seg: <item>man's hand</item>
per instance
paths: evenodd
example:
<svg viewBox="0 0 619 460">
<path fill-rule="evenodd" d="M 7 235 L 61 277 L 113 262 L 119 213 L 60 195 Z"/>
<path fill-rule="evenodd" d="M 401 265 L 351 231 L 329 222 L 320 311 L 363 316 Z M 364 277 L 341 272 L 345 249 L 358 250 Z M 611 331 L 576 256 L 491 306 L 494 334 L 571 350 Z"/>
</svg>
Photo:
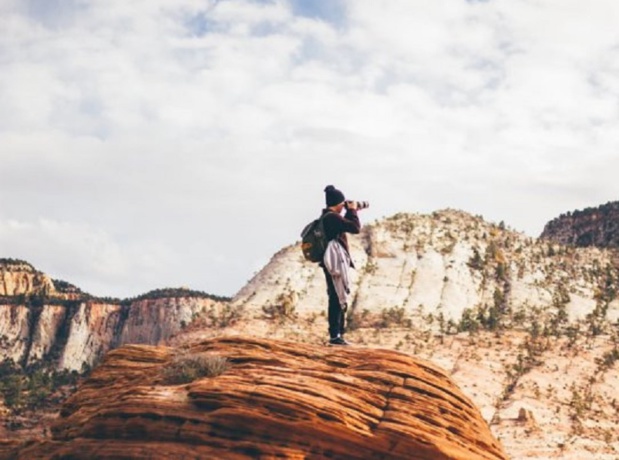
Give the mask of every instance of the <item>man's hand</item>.
<svg viewBox="0 0 619 460">
<path fill-rule="evenodd" d="M 357 202 L 355 201 L 347 201 L 346 204 L 347 209 L 353 210 L 357 210 Z"/>
</svg>

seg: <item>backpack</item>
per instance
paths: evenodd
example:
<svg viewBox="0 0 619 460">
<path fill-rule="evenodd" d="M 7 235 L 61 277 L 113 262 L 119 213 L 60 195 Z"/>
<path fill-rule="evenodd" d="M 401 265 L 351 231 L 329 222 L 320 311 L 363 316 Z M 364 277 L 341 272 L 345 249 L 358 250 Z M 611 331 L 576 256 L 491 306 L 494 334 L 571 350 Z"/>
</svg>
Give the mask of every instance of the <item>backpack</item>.
<svg viewBox="0 0 619 460">
<path fill-rule="evenodd" d="M 301 233 L 302 241 L 301 249 L 306 260 L 313 262 L 322 262 L 326 248 L 328 243 L 324 229 L 323 219 L 329 213 L 327 213 L 307 224 Z"/>
</svg>

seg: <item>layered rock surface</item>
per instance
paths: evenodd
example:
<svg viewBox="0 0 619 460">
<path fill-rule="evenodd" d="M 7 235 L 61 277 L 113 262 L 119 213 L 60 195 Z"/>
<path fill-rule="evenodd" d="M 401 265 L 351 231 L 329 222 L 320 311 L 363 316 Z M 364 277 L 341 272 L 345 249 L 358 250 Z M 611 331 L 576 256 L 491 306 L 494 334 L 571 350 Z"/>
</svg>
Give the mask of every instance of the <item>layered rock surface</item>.
<svg viewBox="0 0 619 460">
<path fill-rule="evenodd" d="M 165 369 L 174 357 L 172 348 L 132 345 L 110 352 L 91 377 L 66 404 L 57 423 L 52 427 L 53 439 L 19 446 L 0 445 L 0 454 L 20 459 L 43 458 L 105 459 L 110 458 L 215 458 L 238 459 L 270 458 L 407 459 L 503 459 L 507 458 L 474 405 L 457 387 L 444 371 L 428 362 L 389 350 L 313 346 L 254 338 L 229 337 L 205 341 L 191 347 L 190 354 L 211 354 L 225 357 L 231 365 L 223 374 L 199 379 L 187 384 L 171 385 L 164 382 Z"/>
</svg>

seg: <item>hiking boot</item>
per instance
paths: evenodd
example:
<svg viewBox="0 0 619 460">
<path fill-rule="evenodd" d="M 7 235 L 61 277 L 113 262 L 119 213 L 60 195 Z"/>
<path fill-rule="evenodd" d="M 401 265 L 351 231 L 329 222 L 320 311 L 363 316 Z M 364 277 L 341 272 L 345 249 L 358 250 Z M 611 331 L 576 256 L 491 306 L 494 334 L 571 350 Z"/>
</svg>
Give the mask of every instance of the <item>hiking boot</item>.
<svg viewBox="0 0 619 460">
<path fill-rule="evenodd" d="M 349 343 L 345 341 L 343 337 L 337 336 L 339 337 L 333 338 L 331 338 L 329 342 L 332 345 L 349 345 Z"/>
</svg>

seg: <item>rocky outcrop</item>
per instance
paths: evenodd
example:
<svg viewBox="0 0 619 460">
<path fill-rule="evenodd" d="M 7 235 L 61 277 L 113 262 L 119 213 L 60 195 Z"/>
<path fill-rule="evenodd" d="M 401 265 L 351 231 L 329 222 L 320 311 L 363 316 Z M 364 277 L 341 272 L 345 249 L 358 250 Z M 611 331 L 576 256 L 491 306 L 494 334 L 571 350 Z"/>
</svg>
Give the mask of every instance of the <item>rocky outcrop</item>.
<svg viewBox="0 0 619 460">
<path fill-rule="evenodd" d="M 19 446 L 4 445 L 5 455 L 20 459 L 42 458 L 106 459 L 117 458 L 215 458 L 238 459 L 272 458 L 403 459 L 507 459 L 506 455 L 473 404 L 457 387 L 444 371 L 430 363 L 393 351 L 350 347 L 345 349 L 250 338 L 229 337 L 202 342 L 191 347 L 190 354 L 211 354 L 226 358 L 231 366 L 221 375 L 201 378 L 187 384 L 167 385 L 162 377 L 174 354 L 171 348 L 133 345 L 110 352 L 104 361 L 66 404 L 57 423 L 52 428 L 52 439 Z"/>
<path fill-rule="evenodd" d="M 604 248 L 619 248 L 619 201 L 614 201 L 597 207 L 565 213 L 547 223 L 544 228 L 540 238 L 564 245 L 572 245 L 580 247 L 594 246 Z"/>
<path fill-rule="evenodd" d="M 521 312 L 535 308 L 546 314 L 556 314 L 558 309 L 564 309 L 570 320 L 582 319 L 595 308 L 600 290 L 607 282 L 607 275 L 619 279 L 612 252 L 595 248 L 582 249 L 554 246 L 548 241 L 539 241 L 499 225 L 486 222 L 480 217 L 453 210 L 444 210 L 429 215 L 401 214 L 364 226 L 360 235 L 349 237 L 352 256 L 357 269 L 351 271 L 352 281 L 349 306 L 350 314 L 382 314 L 385 310 L 402 309 L 408 316 L 420 318 L 429 314 L 448 320 L 459 321 L 467 311 L 477 316 L 478 312 L 491 310 Z M 233 298 L 233 305 L 255 311 L 289 302 L 299 314 L 324 311 L 326 301 L 324 276 L 320 267 L 304 260 L 298 244 L 283 249 Z M 619 319 L 619 302 L 610 298 L 609 318 Z"/>
<path fill-rule="evenodd" d="M 43 273 L 39 272 L 31 265 L 23 261 L 12 259 L 0 259 L 0 296 L 9 296 L 28 295 L 34 293 L 49 293 L 54 292 L 54 285 L 51 279 Z"/>
</svg>

